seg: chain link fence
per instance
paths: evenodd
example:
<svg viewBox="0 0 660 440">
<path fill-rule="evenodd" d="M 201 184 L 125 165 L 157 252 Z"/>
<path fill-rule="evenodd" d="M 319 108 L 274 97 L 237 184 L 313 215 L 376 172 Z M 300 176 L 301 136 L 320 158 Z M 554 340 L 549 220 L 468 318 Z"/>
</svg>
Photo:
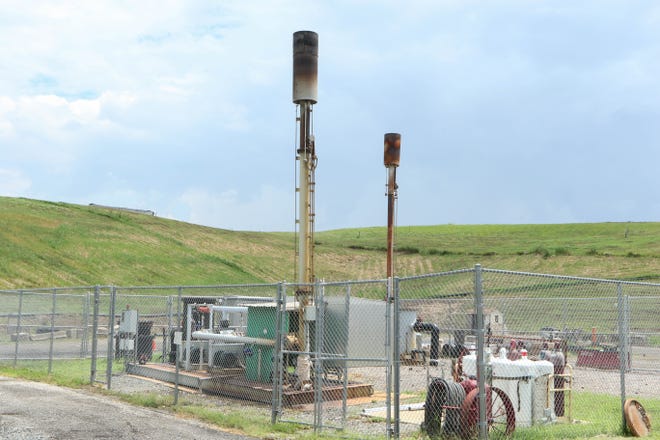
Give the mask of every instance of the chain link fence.
<svg viewBox="0 0 660 440">
<path fill-rule="evenodd" d="M 609 395 L 615 397 L 607 401 L 616 415 L 618 407 L 622 412 L 626 396 L 658 400 L 660 396 L 660 381 L 657 374 L 660 368 L 660 326 L 657 321 L 660 301 L 660 285 L 501 271 L 477 268 L 465 272 L 440 274 L 399 280 L 400 308 L 416 311 L 419 321 L 408 324 L 410 344 L 403 351 L 399 395 L 423 395 L 425 390 L 423 429 L 431 436 L 485 437 L 489 434 L 520 435 L 560 423 L 571 423 L 585 415 L 584 409 L 598 405 L 592 395 Z M 418 421 L 402 411 L 399 418 L 401 426 Z M 434 331 L 438 335 L 439 361 L 434 361 Z M 425 366 L 431 379 L 420 380 Z M 610 420 L 622 427 L 623 417 Z"/>
<path fill-rule="evenodd" d="M 51 372 L 65 369 L 78 371 L 81 381 L 102 382 L 109 388 L 128 373 L 171 384 L 176 401 L 180 389 L 195 391 L 262 410 L 271 420 L 309 425 L 319 430 L 328 428 L 398 438 L 422 430 L 431 437 L 513 435 L 582 418 L 585 395 L 613 395 L 608 404 L 622 407 L 627 396 L 660 400 L 660 362 L 659 285 L 481 269 L 477 268 L 391 280 L 371 280 L 301 286 L 286 283 L 247 285 L 139 287 L 99 286 L 95 287 L 0 291 L 0 364 Z"/>
<path fill-rule="evenodd" d="M 4 291 L 1 296 L 0 311 L 0 362 L 15 366 L 27 363 L 44 366 L 50 374 L 52 370 L 52 361 L 59 359 L 85 359 L 90 357 L 92 352 L 91 347 L 93 336 L 91 330 L 94 287 L 64 289 L 60 288 L 33 290 Z"/>
</svg>

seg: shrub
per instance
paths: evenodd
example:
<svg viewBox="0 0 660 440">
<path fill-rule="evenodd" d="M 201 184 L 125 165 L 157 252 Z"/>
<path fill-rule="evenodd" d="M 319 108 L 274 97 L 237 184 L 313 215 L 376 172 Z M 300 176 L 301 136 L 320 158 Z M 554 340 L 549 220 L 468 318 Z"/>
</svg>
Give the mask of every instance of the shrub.
<svg viewBox="0 0 660 440">
<path fill-rule="evenodd" d="M 550 251 L 546 248 L 541 246 L 537 246 L 532 252 L 532 254 L 535 254 L 540 255 L 544 258 L 549 258 L 551 255 Z"/>
</svg>

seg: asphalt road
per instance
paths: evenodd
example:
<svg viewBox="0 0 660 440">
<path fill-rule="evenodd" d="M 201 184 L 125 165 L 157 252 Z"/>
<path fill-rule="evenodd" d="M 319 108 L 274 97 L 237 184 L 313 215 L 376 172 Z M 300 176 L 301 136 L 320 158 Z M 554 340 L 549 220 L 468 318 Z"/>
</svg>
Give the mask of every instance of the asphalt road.
<svg viewBox="0 0 660 440">
<path fill-rule="evenodd" d="M 225 432 L 195 421 L 184 419 L 166 412 L 133 406 L 110 398 L 78 390 L 73 390 L 36 382 L 31 382 L 0 376 L 0 440 L 71 440 L 116 439 L 157 440 L 167 439 L 188 440 L 254 440 L 254 438 Z"/>
</svg>

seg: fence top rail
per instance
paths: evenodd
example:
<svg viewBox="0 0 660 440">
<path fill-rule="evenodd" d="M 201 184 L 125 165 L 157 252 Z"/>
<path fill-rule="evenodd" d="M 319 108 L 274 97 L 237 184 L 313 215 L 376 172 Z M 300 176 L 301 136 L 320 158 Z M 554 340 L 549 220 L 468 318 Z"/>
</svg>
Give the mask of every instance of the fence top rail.
<svg viewBox="0 0 660 440">
<path fill-rule="evenodd" d="M 187 285 L 169 286 L 165 285 L 139 286 L 111 286 L 118 290 L 153 290 L 157 289 L 162 290 L 176 290 L 180 289 L 189 290 L 196 289 L 200 290 L 209 289 L 248 288 L 265 288 L 270 287 L 275 288 L 281 283 L 253 283 L 251 284 L 229 284 L 207 285 Z"/>
<path fill-rule="evenodd" d="M 505 274 L 523 276 L 528 276 L 549 278 L 565 280 L 593 282 L 597 283 L 621 285 L 650 286 L 648 287 L 660 287 L 660 283 L 656 283 L 633 281 L 628 281 L 612 279 L 603 279 L 595 278 L 560 275 L 527 272 L 493 269 L 483 268 L 482 272 Z"/>
<path fill-rule="evenodd" d="M 259 287 L 264 288 L 271 287 L 275 288 L 282 283 L 252 283 L 250 284 L 228 284 L 206 285 L 155 285 L 133 286 L 99 285 L 92 286 L 50 287 L 21 288 L 19 289 L 0 289 L 0 294 L 43 293 L 81 291 L 108 290 L 112 289 L 119 290 L 158 290 L 199 289 L 199 290 L 216 288 L 220 289 L 233 288 L 255 288 Z"/>
<path fill-rule="evenodd" d="M 282 281 L 275 283 L 228 284 L 206 285 L 172 285 L 128 286 L 103 285 L 87 286 L 53 287 L 10 289 L 0 290 L 0 294 L 16 294 L 31 293 L 60 294 L 78 292 L 90 292 L 98 289 L 102 291 L 112 290 L 121 291 L 171 290 L 175 291 L 184 290 L 196 290 L 244 288 L 276 288 L 280 286 L 290 287 L 300 285 L 296 283 L 289 283 Z M 486 268 L 482 268 L 482 273 L 492 273 L 534 277 L 539 277 L 555 279 L 618 285 L 641 286 L 659 288 L 660 283 L 656 283 L 637 281 L 630 281 L 549 274 Z M 440 277 L 475 272 L 475 267 L 413 276 L 403 277 L 395 277 L 400 281 L 406 281 Z M 385 283 L 387 279 L 373 279 L 371 280 L 350 280 L 327 282 L 323 281 L 319 283 L 326 286 L 369 284 Z"/>
<path fill-rule="evenodd" d="M 47 294 L 51 295 L 54 293 L 59 294 L 63 294 L 70 293 L 78 291 L 84 293 L 89 292 L 93 292 L 96 287 L 94 286 L 78 286 L 74 287 L 61 287 L 39 288 L 8 289 L 0 290 L 0 294 Z"/>
<path fill-rule="evenodd" d="M 337 286 L 354 285 L 377 284 L 383 284 L 388 281 L 385 279 L 374 279 L 370 280 L 347 280 L 343 281 L 323 282 L 318 283 L 323 286 Z M 293 283 L 287 283 L 286 286 L 291 287 L 299 286 L 301 284 Z"/>
<path fill-rule="evenodd" d="M 442 276 L 446 276 L 459 274 L 470 273 L 474 272 L 476 270 L 473 268 L 468 268 L 464 269 L 461 269 L 443 272 L 419 275 L 399 278 L 400 281 L 417 280 L 427 278 L 433 278 Z"/>
</svg>

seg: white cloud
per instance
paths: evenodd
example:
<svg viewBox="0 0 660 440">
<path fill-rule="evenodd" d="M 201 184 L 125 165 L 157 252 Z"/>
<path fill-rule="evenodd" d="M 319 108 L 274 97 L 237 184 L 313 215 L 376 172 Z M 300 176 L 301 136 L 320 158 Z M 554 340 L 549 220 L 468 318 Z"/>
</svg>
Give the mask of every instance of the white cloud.
<svg viewBox="0 0 660 440">
<path fill-rule="evenodd" d="M 7 137 L 13 134 L 14 130 L 13 124 L 9 116 L 15 109 L 16 105 L 13 99 L 4 96 L 0 96 L 0 137 Z"/>
<path fill-rule="evenodd" d="M 317 226 L 328 228 L 382 224 L 382 133 L 395 130 L 403 134 L 400 217 L 405 223 L 519 221 L 619 216 L 615 207 L 600 202 L 622 185 L 632 201 L 624 210 L 638 209 L 646 218 L 657 216 L 657 160 L 660 64 L 659 7 L 636 3 L 588 1 L 577 3 L 502 1 L 412 0 L 403 7 L 401 2 L 369 0 L 322 3 L 304 9 L 294 0 L 253 1 L 149 0 L 129 5 L 111 0 L 89 2 L 5 0 L 0 25 L 0 155 L 5 169 L 20 169 L 42 199 L 84 200 L 121 205 L 138 205 L 182 219 L 234 229 L 289 230 L 293 228 L 293 185 L 282 190 L 293 169 L 295 108 L 291 102 L 291 33 L 305 28 L 320 33 L 319 102 L 314 109 L 318 157 Z M 571 194 L 596 201 L 588 207 Z M 568 182 L 561 193 L 554 175 Z M 485 195 L 477 188 L 489 188 L 498 196 Z M 236 188 L 220 194 L 215 188 Z"/>
<path fill-rule="evenodd" d="M 240 230 L 279 231 L 292 231 L 294 227 L 294 202 L 290 191 L 286 191 L 267 185 L 261 186 L 258 193 L 245 195 L 234 189 L 228 190 L 221 193 L 214 193 L 204 189 L 189 189 L 182 193 L 178 199 L 188 210 L 187 221 L 198 224 L 209 225 L 225 229 Z"/>
<path fill-rule="evenodd" d="M 11 169 L 0 169 L 0 194 L 11 197 L 19 196 L 29 190 L 31 186 L 31 180 L 19 170 Z"/>
</svg>

